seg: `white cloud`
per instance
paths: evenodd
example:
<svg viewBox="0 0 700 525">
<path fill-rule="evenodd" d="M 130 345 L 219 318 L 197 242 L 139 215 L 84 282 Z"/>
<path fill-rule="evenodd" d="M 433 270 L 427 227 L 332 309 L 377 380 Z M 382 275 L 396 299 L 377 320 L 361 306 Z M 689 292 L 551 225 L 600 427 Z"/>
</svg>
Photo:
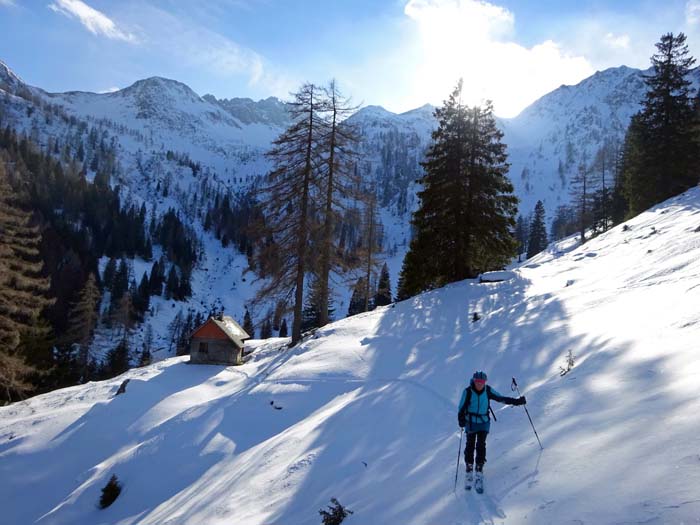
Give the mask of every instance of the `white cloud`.
<svg viewBox="0 0 700 525">
<path fill-rule="evenodd" d="M 0 6 L 14 7 L 15 5 L 15 1 L 13 0 L 0 0 Z"/>
<path fill-rule="evenodd" d="M 502 116 L 514 116 L 539 97 L 563 84 L 577 83 L 595 71 L 586 57 L 569 54 L 556 42 L 548 40 L 528 48 L 514 41 L 515 17 L 509 10 L 484 1 L 472 0 L 409 0 L 403 11 L 418 25 L 419 49 L 415 66 L 416 75 L 414 80 L 417 98 L 437 102 L 446 98 L 460 76 L 464 78 L 463 101 L 472 104 L 480 103 L 485 99 L 493 100 L 496 113 Z"/>
<path fill-rule="evenodd" d="M 615 35 L 609 32 L 605 36 L 605 40 L 606 44 L 612 48 L 621 49 L 628 49 L 630 42 L 630 36 L 626 34 L 620 35 Z"/>
<path fill-rule="evenodd" d="M 111 19 L 101 12 L 91 7 L 80 0 L 56 0 L 48 6 L 51 10 L 69 17 L 77 18 L 89 31 L 96 35 L 102 35 L 108 38 L 130 42 L 135 42 L 136 38 L 134 35 L 119 29 Z"/>
<path fill-rule="evenodd" d="M 286 96 L 290 90 L 297 87 L 298 83 L 277 72 L 263 56 L 254 50 L 238 43 L 225 36 L 206 27 L 178 17 L 162 9 L 152 6 L 142 6 L 138 13 L 140 23 L 144 28 L 148 38 L 144 43 L 171 57 L 176 57 L 182 64 L 226 80 L 242 76 L 250 87 L 259 91 L 280 96 Z"/>
<path fill-rule="evenodd" d="M 111 87 L 106 89 L 98 91 L 97 93 L 102 94 L 114 93 L 115 92 L 120 90 L 120 88 L 116 87 Z"/>
<path fill-rule="evenodd" d="M 686 2 L 685 11 L 686 21 L 689 26 L 697 25 L 700 21 L 700 0 L 689 0 Z"/>
</svg>

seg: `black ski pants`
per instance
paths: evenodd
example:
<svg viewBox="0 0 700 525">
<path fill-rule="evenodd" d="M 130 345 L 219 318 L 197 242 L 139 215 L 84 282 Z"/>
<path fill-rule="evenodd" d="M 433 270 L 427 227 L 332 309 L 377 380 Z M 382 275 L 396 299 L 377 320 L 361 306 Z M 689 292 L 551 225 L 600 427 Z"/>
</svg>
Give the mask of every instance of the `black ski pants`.
<svg viewBox="0 0 700 525">
<path fill-rule="evenodd" d="M 476 459 L 477 471 L 481 471 L 483 465 L 486 461 L 486 439 L 489 432 L 483 431 L 477 432 L 468 432 L 467 437 L 465 451 L 465 463 L 468 467 L 474 464 L 474 453 L 476 448 Z"/>
</svg>

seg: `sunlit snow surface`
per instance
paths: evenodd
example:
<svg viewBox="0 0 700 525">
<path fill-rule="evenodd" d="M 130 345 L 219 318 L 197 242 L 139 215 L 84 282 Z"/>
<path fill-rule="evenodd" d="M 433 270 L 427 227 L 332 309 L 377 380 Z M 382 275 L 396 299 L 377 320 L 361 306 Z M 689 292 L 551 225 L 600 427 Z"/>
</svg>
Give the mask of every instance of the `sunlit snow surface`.
<svg viewBox="0 0 700 525">
<path fill-rule="evenodd" d="M 523 263 L 511 279 L 495 283 L 461 282 L 376 311 L 332 323 L 293 349 L 285 349 L 286 340 L 252 341 L 257 349 L 246 364 L 236 367 L 189 365 L 186 357 L 169 359 L 110 380 L 61 390 L 0 409 L 0 505 L 3 524 L 251 524 L 320 524 L 319 510 L 334 497 L 354 512 L 344 524 L 546 524 L 697 523 L 700 512 L 700 221 L 700 189 L 694 189 L 580 246 L 570 239 Z M 493 405 L 497 415 L 488 442 L 485 495 L 477 495 L 453 489 L 459 435 L 455 411 L 463 386 L 476 369 L 487 371 L 491 386 L 509 396 L 511 377 L 516 376 L 545 449 L 541 453 L 524 409 Z M 118 500 L 105 511 L 97 508 L 101 490 L 113 473 L 125 486 Z M 575 357 L 575 368 L 561 377 L 569 349 Z M 130 378 L 125 395 L 113 397 L 123 379 Z M 474 310 L 483 317 L 472 323 Z"/>
</svg>

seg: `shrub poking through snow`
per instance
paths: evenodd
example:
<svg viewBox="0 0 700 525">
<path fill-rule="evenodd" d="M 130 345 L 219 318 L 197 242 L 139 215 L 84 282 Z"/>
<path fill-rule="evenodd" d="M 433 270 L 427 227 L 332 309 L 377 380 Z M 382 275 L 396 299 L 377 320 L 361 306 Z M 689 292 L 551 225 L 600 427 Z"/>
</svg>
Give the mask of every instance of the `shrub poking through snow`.
<svg viewBox="0 0 700 525">
<path fill-rule="evenodd" d="M 340 525 L 347 516 L 353 514 L 353 512 L 343 507 L 336 498 L 331 498 L 331 505 L 328 506 L 328 510 L 319 509 L 319 513 L 322 517 L 322 521 L 323 525 Z"/>
<path fill-rule="evenodd" d="M 104 509 L 110 506 L 117 498 L 121 492 L 122 487 L 118 481 L 117 476 L 113 474 L 108 482 L 102 490 L 102 494 L 100 500 L 100 508 Z"/>
<path fill-rule="evenodd" d="M 574 366 L 575 365 L 574 356 L 571 349 L 569 349 L 566 359 L 566 367 L 561 367 L 560 365 L 560 376 L 563 376 L 567 374 Z"/>
</svg>

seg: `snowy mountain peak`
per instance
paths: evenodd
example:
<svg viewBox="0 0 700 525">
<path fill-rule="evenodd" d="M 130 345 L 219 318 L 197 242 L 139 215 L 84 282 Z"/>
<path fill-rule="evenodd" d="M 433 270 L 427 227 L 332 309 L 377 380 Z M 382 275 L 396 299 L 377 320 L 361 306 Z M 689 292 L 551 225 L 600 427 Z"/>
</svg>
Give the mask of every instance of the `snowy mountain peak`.
<svg viewBox="0 0 700 525">
<path fill-rule="evenodd" d="M 14 73 L 10 67 L 0 59 L 0 89 L 9 93 L 14 93 L 21 87 L 26 87 L 26 85 L 22 79 Z"/>
<path fill-rule="evenodd" d="M 139 99 L 152 99 L 156 97 L 166 97 L 167 100 L 173 101 L 177 99 L 194 102 L 202 100 L 200 96 L 193 91 L 190 87 L 183 83 L 175 80 L 155 76 L 137 81 L 125 88 L 109 95 L 114 96 L 133 96 Z"/>
<path fill-rule="evenodd" d="M 269 97 L 256 102 L 249 98 L 218 99 L 210 93 L 201 97 L 205 100 L 220 107 L 230 114 L 243 124 L 252 124 L 259 123 L 281 127 L 285 127 L 289 125 L 290 119 L 285 103 L 274 97 Z"/>
</svg>

